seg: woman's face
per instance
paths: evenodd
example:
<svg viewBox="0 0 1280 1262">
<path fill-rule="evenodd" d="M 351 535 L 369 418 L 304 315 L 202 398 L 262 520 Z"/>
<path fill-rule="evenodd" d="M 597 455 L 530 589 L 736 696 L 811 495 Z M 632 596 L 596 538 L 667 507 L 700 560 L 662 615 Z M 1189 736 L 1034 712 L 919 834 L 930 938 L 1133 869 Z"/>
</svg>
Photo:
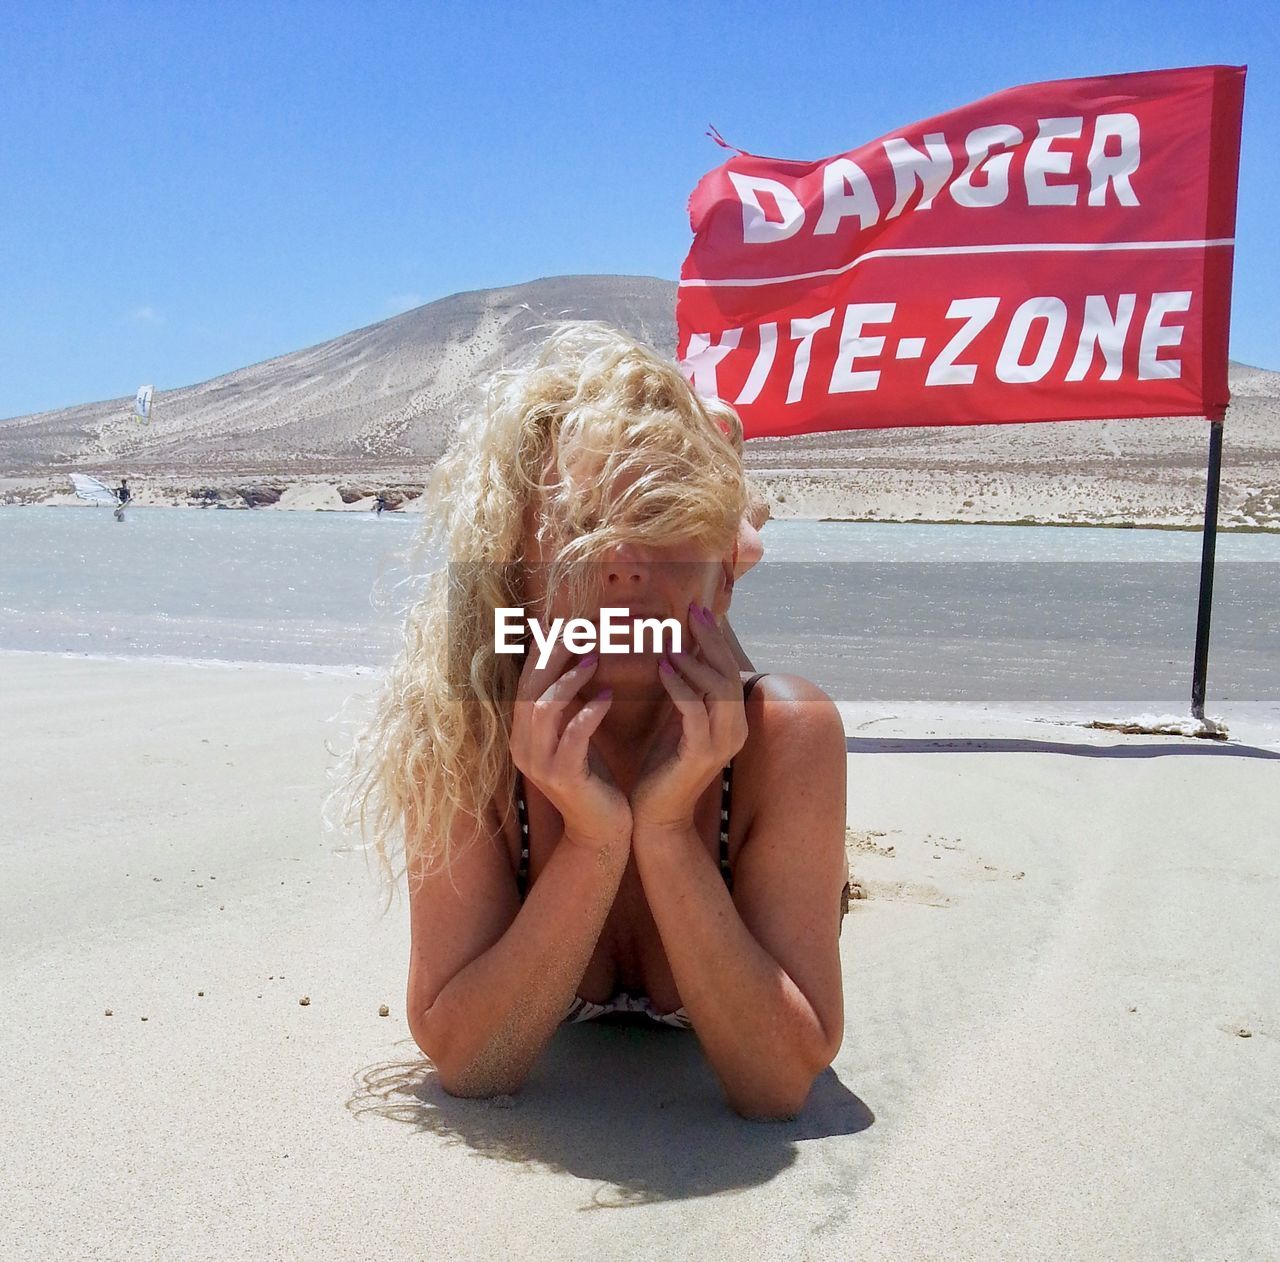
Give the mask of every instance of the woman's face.
<svg viewBox="0 0 1280 1262">
<path fill-rule="evenodd" d="M 695 542 L 658 547 L 637 542 L 619 542 L 602 559 L 581 563 L 590 569 L 586 608 L 573 610 L 565 585 L 550 594 L 546 587 L 555 550 L 538 539 L 534 525 L 540 503 L 525 521 L 525 597 L 527 611 L 546 626 L 556 617 L 585 616 L 599 631 L 602 608 L 625 609 L 632 618 L 676 619 L 681 627 L 681 647 L 690 652 L 697 645 L 691 629 L 691 602 L 708 607 L 717 620 L 725 615 L 731 603 L 735 544 L 723 556 Z M 651 637 L 646 636 L 642 653 L 603 653 L 593 678 L 599 683 L 631 679 L 657 680 L 658 653 L 654 651 Z"/>
</svg>

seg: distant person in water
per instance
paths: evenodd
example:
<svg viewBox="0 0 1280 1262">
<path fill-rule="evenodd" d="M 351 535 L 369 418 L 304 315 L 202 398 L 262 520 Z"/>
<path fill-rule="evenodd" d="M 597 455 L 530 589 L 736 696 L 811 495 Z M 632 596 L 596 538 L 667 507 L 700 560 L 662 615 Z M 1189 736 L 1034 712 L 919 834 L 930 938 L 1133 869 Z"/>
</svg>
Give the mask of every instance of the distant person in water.
<svg viewBox="0 0 1280 1262">
<path fill-rule="evenodd" d="M 132 498 L 127 479 L 122 477 L 122 481 L 116 493 L 122 507 L 127 504 Z"/>
<path fill-rule="evenodd" d="M 381 515 L 389 506 L 384 492 L 379 492 L 375 502 L 374 510 L 376 515 Z"/>
</svg>

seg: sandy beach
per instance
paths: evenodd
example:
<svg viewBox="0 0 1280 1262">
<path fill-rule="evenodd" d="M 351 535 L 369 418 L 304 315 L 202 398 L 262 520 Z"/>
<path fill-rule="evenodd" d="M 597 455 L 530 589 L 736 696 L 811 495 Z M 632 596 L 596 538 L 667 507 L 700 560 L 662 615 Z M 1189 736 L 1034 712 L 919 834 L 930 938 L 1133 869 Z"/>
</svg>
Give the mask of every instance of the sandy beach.
<svg viewBox="0 0 1280 1262">
<path fill-rule="evenodd" d="M 1275 915 L 1280 731 L 1234 725 L 1229 743 L 1120 735 L 996 712 L 847 704 L 850 860 L 867 897 L 855 903 L 843 932 L 847 1026 L 843 1048 L 794 1122 L 747 1124 L 729 1113 L 691 1033 L 614 1026 L 562 1029 L 520 1096 L 490 1103 L 445 1096 L 408 1035 L 403 1004 L 408 935 L 404 898 L 383 917 L 364 856 L 321 829 L 319 809 L 341 708 L 372 685 L 373 674 L 1 653 L 0 795 L 7 805 L 0 896 L 7 1116 L 0 1147 L 8 1193 L 0 1204 L 0 1245 L 8 1258 L 488 1258 L 504 1256 L 806 1258 L 1260 1258 L 1277 1256 L 1280 1220 L 1280 923 Z"/>
</svg>

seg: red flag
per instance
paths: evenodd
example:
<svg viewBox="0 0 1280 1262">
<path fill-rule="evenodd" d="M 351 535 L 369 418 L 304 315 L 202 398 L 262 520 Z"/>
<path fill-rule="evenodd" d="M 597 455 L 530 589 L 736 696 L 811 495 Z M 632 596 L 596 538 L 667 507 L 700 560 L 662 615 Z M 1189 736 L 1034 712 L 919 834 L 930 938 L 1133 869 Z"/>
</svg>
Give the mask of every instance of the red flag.
<svg viewBox="0 0 1280 1262">
<path fill-rule="evenodd" d="M 1221 417 L 1226 406 L 1229 306 L 1245 67 L 1213 66 L 1058 81 L 1014 88 L 912 126 L 834 158 L 807 163 L 738 153 L 700 180 L 688 204 L 694 240 L 683 266 L 677 302 L 678 356 L 698 392 L 735 404 L 749 437 L 844 429 L 1179 415 Z"/>
</svg>

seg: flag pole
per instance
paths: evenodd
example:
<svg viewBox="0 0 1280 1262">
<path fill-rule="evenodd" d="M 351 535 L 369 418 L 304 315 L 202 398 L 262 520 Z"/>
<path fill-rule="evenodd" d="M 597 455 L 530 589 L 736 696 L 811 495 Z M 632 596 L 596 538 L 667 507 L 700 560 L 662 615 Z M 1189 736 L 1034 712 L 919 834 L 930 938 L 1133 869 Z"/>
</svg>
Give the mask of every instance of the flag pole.
<svg viewBox="0 0 1280 1262">
<path fill-rule="evenodd" d="M 1204 725 L 1205 721 L 1204 711 L 1218 511 L 1223 431 L 1223 418 L 1210 421 L 1210 437 L 1200 578 L 1199 601 L 1194 657 L 1191 707 L 1193 717 Z"/>
</svg>

